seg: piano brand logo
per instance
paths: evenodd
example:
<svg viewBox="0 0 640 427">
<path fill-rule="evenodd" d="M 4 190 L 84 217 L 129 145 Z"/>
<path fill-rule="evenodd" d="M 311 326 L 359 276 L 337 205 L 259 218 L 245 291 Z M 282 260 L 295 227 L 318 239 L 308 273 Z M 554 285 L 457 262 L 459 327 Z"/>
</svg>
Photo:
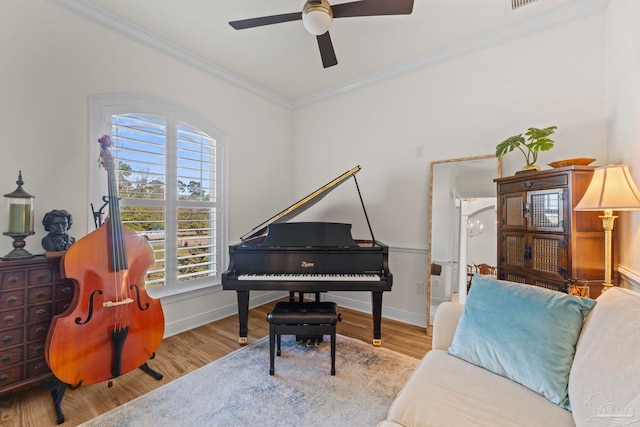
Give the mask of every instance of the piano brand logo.
<svg viewBox="0 0 640 427">
<path fill-rule="evenodd" d="M 302 261 L 301 263 L 301 267 L 304 268 L 311 268 L 315 266 L 315 263 L 313 262 Z"/>
</svg>

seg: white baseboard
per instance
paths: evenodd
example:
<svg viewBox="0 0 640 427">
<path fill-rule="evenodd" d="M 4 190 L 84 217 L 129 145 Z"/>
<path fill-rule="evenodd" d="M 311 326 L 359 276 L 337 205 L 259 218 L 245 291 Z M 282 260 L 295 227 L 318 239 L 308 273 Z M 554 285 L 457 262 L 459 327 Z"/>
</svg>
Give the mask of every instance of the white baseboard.
<svg viewBox="0 0 640 427">
<path fill-rule="evenodd" d="M 238 309 L 236 302 L 204 312 L 197 313 L 191 316 L 186 316 L 171 322 L 166 323 L 164 336 L 165 338 L 190 330 L 208 323 L 222 319 L 237 314 Z M 390 308 L 385 308 L 383 304 L 382 317 L 421 327 L 426 327 L 426 315 L 419 315 L 401 310 Z M 344 297 L 334 294 L 323 294 L 323 300 L 336 302 L 339 306 L 366 313 L 372 313 L 372 304 L 369 302 L 364 302 Z M 288 292 L 282 291 L 276 291 L 256 294 L 251 294 L 250 298 L 249 307 L 253 308 L 288 296 Z M 163 301 L 163 304 L 179 304 L 181 300 L 177 299 L 173 301 Z"/>
<path fill-rule="evenodd" d="M 390 308 L 385 308 L 383 304 L 382 313 L 382 317 L 421 327 L 426 327 L 426 315 L 418 315 L 404 311 Z M 339 296 L 335 294 L 327 294 L 323 296 L 323 300 L 335 302 L 341 307 L 342 307 L 366 313 L 372 313 L 372 304 Z"/>
<path fill-rule="evenodd" d="M 234 315 L 238 313 L 238 308 L 237 303 L 234 303 L 205 312 L 199 313 L 193 316 L 185 317 L 170 323 L 165 323 L 165 329 L 164 338 L 183 332 L 187 331 L 211 322 L 216 321 Z M 289 294 L 287 292 L 276 291 L 272 292 L 267 292 L 250 296 L 249 308 L 253 308 L 284 297 Z"/>
</svg>

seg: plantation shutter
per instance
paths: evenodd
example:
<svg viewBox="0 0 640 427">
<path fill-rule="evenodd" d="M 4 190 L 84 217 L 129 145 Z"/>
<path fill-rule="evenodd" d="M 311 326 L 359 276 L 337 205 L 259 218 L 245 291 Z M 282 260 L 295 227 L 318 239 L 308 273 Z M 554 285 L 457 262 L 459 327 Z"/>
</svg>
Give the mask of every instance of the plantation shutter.
<svg viewBox="0 0 640 427">
<path fill-rule="evenodd" d="M 147 286 L 158 286 L 181 283 L 209 277 L 217 274 L 216 187 L 216 140 L 188 123 L 173 122 L 165 117 L 147 114 L 128 114 L 112 115 L 112 151 L 115 161 L 123 224 L 148 240 L 154 250 L 155 264 L 147 273 Z"/>
</svg>

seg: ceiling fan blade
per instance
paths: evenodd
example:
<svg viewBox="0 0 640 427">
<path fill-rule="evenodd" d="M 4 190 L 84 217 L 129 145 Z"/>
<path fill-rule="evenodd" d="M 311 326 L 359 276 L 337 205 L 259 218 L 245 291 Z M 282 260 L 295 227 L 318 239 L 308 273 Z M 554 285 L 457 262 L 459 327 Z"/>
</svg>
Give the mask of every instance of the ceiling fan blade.
<svg viewBox="0 0 640 427">
<path fill-rule="evenodd" d="M 317 40 L 324 69 L 326 68 L 337 65 L 337 60 L 336 56 L 330 36 L 328 31 L 323 34 L 317 36 Z"/>
<path fill-rule="evenodd" d="M 413 8 L 414 0 L 361 0 L 358 1 L 333 5 L 331 7 L 334 18 L 366 16 L 395 15 L 411 14 Z"/>
<path fill-rule="evenodd" d="M 294 21 L 302 19 L 302 12 L 294 12 L 292 13 L 282 14 L 248 19 L 228 22 L 232 27 L 237 30 L 252 28 L 262 26 L 287 22 Z"/>
</svg>

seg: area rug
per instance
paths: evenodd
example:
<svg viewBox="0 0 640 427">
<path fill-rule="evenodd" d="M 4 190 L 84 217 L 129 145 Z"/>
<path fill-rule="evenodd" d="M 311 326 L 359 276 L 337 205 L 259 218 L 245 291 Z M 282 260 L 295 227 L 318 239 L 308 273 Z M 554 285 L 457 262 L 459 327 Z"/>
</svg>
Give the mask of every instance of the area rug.
<svg viewBox="0 0 640 427">
<path fill-rule="evenodd" d="M 83 427 L 98 426 L 102 427 L 215 426 L 373 426 L 385 418 L 393 400 L 418 363 L 417 359 L 380 347 L 376 347 L 358 340 L 338 335 L 336 355 L 336 376 L 330 376 L 330 343 L 326 340 L 317 346 L 296 345 L 294 336 L 282 336 L 282 357 L 276 357 L 274 377 L 269 375 L 269 346 L 268 337 L 233 352 L 228 355 L 85 423 Z"/>
</svg>

